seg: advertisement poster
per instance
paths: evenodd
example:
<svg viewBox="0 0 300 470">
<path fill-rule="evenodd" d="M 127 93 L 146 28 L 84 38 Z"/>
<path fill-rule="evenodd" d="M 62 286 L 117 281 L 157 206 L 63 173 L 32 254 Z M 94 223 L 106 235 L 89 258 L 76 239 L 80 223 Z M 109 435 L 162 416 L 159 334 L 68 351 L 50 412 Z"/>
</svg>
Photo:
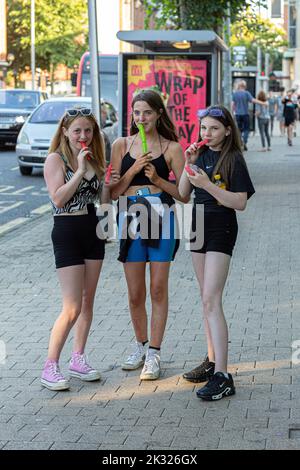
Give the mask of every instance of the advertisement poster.
<svg viewBox="0 0 300 470">
<path fill-rule="evenodd" d="M 206 107 L 207 99 L 207 59 L 172 57 L 173 56 L 148 58 L 144 56 L 140 58 L 128 59 L 127 64 L 127 135 L 130 127 L 131 111 L 131 104 L 134 94 L 143 89 L 150 88 L 160 92 L 166 107 L 176 127 L 181 144 L 184 150 L 191 142 L 198 140 L 199 126 L 197 111 Z"/>
</svg>

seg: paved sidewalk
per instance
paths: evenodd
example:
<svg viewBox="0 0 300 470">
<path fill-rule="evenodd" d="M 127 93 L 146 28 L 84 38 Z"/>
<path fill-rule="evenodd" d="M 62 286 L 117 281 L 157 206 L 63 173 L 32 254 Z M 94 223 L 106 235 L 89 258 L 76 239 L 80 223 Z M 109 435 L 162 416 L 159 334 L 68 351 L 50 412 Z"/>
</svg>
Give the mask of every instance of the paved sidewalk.
<svg viewBox="0 0 300 470">
<path fill-rule="evenodd" d="M 213 403 L 200 401 L 195 394 L 196 386 L 183 380 L 181 374 L 198 363 L 206 351 L 200 311 L 199 295 L 189 253 L 181 249 L 172 268 L 170 282 L 170 313 L 162 354 L 163 378 L 153 382 L 139 382 L 139 370 L 128 373 L 121 370 L 120 364 L 133 338 L 133 331 L 130 325 L 124 276 L 121 263 L 117 262 L 117 243 L 109 243 L 97 295 L 94 320 L 88 345 L 88 352 L 93 365 L 99 367 L 103 375 L 101 382 L 83 384 L 79 380 L 71 379 L 71 391 L 56 393 L 40 388 L 40 375 L 46 354 L 50 329 L 60 309 L 60 294 L 54 266 L 50 236 L 52 221 L 49 214 L 1 237 L 0 242 L 0 339 L 7 348 L 7 359 L 0 367 L 0 448 L 5 449 L 229 449 L 300 449 L 300 389 L 299 366 L 291 364 L 292 342 L 300 339 L 300 249 L 300 138 L 295 139 L 295 147 L 287 147 L 285 138 L 273 138 L 273 152 L 261 153 L 253 150 L 260 147 L 259 137 L 252 137 L 246 157 L 257 192 L 250 201 L 247 210 L 239 215 L 240 232 L 224 297 L 224 305 L 230 331 L 230 371 L 234 374 L 237 391 L 236 396 Z M 62 355 L 61 366 L 66 371 L 71 349 L 71 337 Z"/>
</svg>

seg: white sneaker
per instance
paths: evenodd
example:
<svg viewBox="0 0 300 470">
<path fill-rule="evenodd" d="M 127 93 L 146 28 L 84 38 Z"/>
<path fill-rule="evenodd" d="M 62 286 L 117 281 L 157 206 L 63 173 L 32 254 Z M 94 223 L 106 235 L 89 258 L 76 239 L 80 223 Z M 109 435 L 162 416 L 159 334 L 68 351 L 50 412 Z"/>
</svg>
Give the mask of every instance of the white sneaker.
<svg viewBox="0 0 300 470">
<path fill-rule="evenodd" d="M 150 349 L 147 353 L 144 366 L 140 376 L 141 381 L 142 380 L 154 380 L 158 378 L 160 374 L 160 352 L 156 350 Z"/>
<path fill-rule="evenodd" d="M 142 343 L 136 341 L 133 352 L 128 357 L 125 362 L 121 366 L 123 370 L 133 370 L 137 369 L 143 365 L 145 360 L 145 348 Z"/>
</svg>

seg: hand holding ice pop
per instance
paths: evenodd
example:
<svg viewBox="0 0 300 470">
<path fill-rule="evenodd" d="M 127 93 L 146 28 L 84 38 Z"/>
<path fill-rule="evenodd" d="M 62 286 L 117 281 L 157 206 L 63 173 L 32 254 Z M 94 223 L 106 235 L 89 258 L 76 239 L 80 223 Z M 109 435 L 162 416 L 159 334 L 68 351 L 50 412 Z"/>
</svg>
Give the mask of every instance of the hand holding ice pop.
<svg viewBox="0 0 300 470">
<path fill-rule="evenodd" d="M 84 149 L 88 150 L 88 148 L 85 142 L 81 141 L 80 142 L 81 148 Z M 88 153 L 87 158 L 88 161 L 92 160 L 91 159 L 91 157 Z"/>
<path fill-rule="evenodd" d="M 206 139 L 202 140 L 204 141 L 196 142 L 192 143 L 186 150 L 185 152 L 185 156 L 187 163 L 194 163 L 198 157 L 198 151 L 200 148 L 208 143 L 208 140 Z"/>
<path fill-rule="evenodd" d="M 207 145 L 208 141 L 208 139 L 205 139 L 197 143 L 197 147 L 198 149 L 205 145 Z"/>
<path fill-rule="evenodd" d="M 147 143 L 146 136 L 143 124 L 139 123 L 137 125 L 140 135 L 142 143 L 142 149 L 144 154 L 148 152 L 148 148 Z"/>
<path fill-rule="evenodd" d="M 185 165 L 185 169 L 187 173 L 191 176 L 195 176 L 200 170 L 198 166 L 194 165 Z"/>
<path fill-rule="evenodd" d="M 189 165 L 185 165 L 185 171 L 191 176 L 195 176 L 195 172 L 191 169 Z"/>
</svg>

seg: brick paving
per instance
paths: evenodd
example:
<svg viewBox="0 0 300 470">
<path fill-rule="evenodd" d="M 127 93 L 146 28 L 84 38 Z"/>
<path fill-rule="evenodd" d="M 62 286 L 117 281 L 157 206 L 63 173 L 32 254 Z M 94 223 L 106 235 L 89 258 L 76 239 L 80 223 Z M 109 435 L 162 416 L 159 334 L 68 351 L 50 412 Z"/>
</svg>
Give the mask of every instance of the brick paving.
<svg viewBox="0 0 300 470">
<path fill-rule="evenodd" d="M 261 153 L 256 151 L 260 145 L 258 137 L 252 137 L 246 157 L 257 192 L 244 212 L 239 214 L 239 235 L 224 296 L 224 308 L 230 331 L 230 371 L 235 375 L 236 396 L 213 403 L 200 401 L 195 394 L 196 385 L 183 381 L 182 372 L 196 365 L 206 352 L 198 290 L 189 254 L 182 246 L 172 267 L 170 281 L 170 312 L 162 354 L 162 378 L 153 382 L 139 382 L 139 371 L 127 372 L 121 370 L 120 364 L 134 336 L 129 317 L 125 281 L 121 263 L 117 262 L 117 243 L 109 243 L 95 303 L 95 315 L 87 348 L 92 364 L 100 369 L 103 377 L 101 382 L 84 383 L 72 378 L 70 391 L 55 393 L 40 387 L 40 376 L 46 354 L 50 329 L 61 308 L 60 292 L 54 266 L 50 236 L 53 221 L 48 214 L 0 237 L 0 340 L 6 348 L 7 358 L 0 366 L 0 449 L 177 449 L 300 449 L 300 392 L 299 365 L 292 364 L 292 342 L 300 339 L 300 249 L 300 138 L 296 138 L 294 147 L 287 147 L 285 138 L 273 138 L 273 152 Z M 71 350 L 71 336 L 61 357 L 62 370 L 66 372 Z"/>
</svg>

